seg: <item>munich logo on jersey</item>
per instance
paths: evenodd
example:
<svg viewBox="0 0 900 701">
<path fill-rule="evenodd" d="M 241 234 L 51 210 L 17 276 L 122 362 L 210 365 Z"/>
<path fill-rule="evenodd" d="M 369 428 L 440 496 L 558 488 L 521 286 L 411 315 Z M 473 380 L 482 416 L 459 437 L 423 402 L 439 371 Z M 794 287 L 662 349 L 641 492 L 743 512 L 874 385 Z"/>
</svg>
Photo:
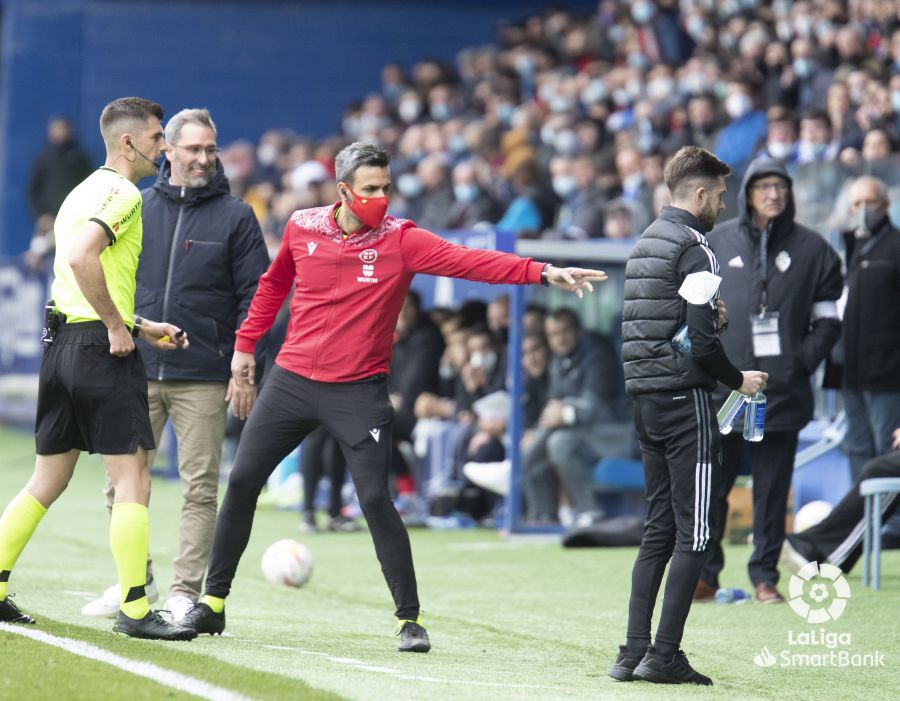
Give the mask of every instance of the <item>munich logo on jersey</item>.
<svg viewBox="0 0 900 701">
<path fill-rule="evenodd" d="M 318 244 L 314 242 L 307 242 L 308 254 L 311 256 L 314 252 L 315 251 Z"/>
<path fill-rule="evenodd" d="M 366 249 L 359 253 L 360 260 L 365 264 L 373 264 L 377 259 L 377 252 L 373 249 Z"/>
</svg>

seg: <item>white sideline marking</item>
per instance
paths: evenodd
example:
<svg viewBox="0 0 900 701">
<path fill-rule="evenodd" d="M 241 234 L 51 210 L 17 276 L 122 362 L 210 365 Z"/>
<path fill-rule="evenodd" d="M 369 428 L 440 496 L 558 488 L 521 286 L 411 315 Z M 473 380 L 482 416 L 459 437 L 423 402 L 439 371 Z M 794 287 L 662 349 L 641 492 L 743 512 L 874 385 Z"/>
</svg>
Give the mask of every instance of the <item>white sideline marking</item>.
<svg viewBox="0 0 900 701">
<path fill-rule="evenodd" d="M 17 634 L 59 648 L 76 655 L 111 665 L 132 674 L 146 678 L 164 685 L 210 701 L 252 701 L 249 697 L 161 667 L 151 663 L 128 659 L 86 642 L 68 638 L 59 637 L 28 627 L 0 622 L 0 631 Z"/>
<path fill-rule="evenodd" d="M 280 645 L 262 644 L 264 648 L 283 651 L 294 652 L 303 655 L 322 657 L 334 663 L 351 666 L 362 671 L 369 671 L 394 675 L 400 679 L 433 683 L 453 684 L 484 687 L 530 689 L 543 689 L 559 691 L 565 690 L 561 687 L 535 684 L 478 681 L 474 680 L 447 679 L 409 674 L 399 669 L 377 666 L 353 658 L 337 657 L 322 652 L 312 651 L 301 648 Z"/>
</svg>

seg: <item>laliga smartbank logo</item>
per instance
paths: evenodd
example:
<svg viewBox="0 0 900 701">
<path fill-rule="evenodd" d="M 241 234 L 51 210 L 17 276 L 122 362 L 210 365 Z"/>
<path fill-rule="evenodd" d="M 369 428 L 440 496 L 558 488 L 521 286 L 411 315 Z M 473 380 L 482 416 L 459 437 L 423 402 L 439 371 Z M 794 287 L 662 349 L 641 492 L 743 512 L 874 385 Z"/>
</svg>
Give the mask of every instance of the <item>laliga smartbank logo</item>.
<svg viewBox="0 0 900 701">
<path fill-rule="evenodd" d="M 853 643 L 851 632 L 842 631 L 829 631 L 822 627 L 798 631 L 790 630 L 786 634 L 788 648 L 774 651 L 765 646 L 753 659 L 755 665 L 762 668 L 778 666 L 788 667 L 885 667 L 884 654 L 878 650 L 863 653 L 850 649 Z M 815 625 L 829 623 L 838 619 L 843 614 L 851 595 L 849 584 L 839 568 L 826 563 L 820 565 L 814 561 L 808 563 L 791 577 L 789 584 L 789 605 L 794 612 L 808 623 Z"/>
</svg>

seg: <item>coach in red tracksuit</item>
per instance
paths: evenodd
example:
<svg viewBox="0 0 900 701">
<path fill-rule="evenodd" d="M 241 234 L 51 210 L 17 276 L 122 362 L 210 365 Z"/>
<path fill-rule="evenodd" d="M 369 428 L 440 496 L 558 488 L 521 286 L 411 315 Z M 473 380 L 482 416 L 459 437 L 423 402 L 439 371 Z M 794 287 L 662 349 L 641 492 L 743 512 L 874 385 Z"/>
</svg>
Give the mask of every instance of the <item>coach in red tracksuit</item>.
<svg viewBox="0 0 900 701">
<path fill-rule="evenodd" d="M 248 542 L 258 494 L 279 462 L 315 428 L 322 424 L 341 443 L 387 584 L 396 604 L 401 651 L 427 652 L 431 647 L 425 629 L 418 623 L 419 603 L 408 533 L 392 502 L 388 484 L 393 413 L 386 382 L 394 330 L 402 303 L 416 272 L 494 283 L 521 284 L 549 284 L 581 294 L 606 277 L 601 271 L 557 267 L 505 253 L 471 249 L 449 243 L 409 221 L 385 215 L 391 183 L 388 154 L 380 145 L 353 143 L 338 154 L 335 164 L 340 200 L 336 205 L 296 211 L 286 226 L 280 250 L 259 284 L 248 314 L 237 335 L 232 370 L 240 391 L 249 391 L 254 373 L 254 345 L 271 326 L 282 303 L 294 284 L 289 331 L 271 373 L 244 428 L 226 494 L 217 521 L 205 595 L 181 622 L 199 633 L 220 633 L 225 626 L 224 605 L 240 558 Z"/>
</svg>

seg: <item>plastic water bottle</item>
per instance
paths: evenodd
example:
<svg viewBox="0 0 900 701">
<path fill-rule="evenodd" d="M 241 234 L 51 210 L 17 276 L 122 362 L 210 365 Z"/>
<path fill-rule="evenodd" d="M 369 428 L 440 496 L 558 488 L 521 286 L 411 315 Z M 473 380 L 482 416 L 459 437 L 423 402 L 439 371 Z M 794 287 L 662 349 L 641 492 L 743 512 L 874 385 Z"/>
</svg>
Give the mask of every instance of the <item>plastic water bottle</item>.
<svg viewBox="0 0 900 701">
<path fill-rule="evenodd" d="M 688 332 L 687 324 L 684 324 L 679 330 L 672 339 L 672 344 L 676 351 L 685 353 L 690 351 L 691 347 L 691 341 Z"/>
<path fill-rule="evenodd" d="M 734 389 L 725 401 L 717 414 L 718 427 L 721 434 L 726 435 L 731 432 L 734 424 L 737 420 L 744 408 L 747 400 L 746 396 Z"/>
<path fill-rule="evenodd" d="M 753 396 L 748 399 L 744 421 L 744 428 L 743 435 L 745 440 L 752 442 L 758 442 L 762 440 L 764 436 L 765 414 L 767 400 L 765 394 L 760 390 Z"/>
<path fill-rule="evenodd" d="M 715 597 L 717 604 L 745 604 L 751 600 L 750 594 L 744 590 L 739 588 L 729 589 L 721 588 L 716 591 Z"/>
</svg>

